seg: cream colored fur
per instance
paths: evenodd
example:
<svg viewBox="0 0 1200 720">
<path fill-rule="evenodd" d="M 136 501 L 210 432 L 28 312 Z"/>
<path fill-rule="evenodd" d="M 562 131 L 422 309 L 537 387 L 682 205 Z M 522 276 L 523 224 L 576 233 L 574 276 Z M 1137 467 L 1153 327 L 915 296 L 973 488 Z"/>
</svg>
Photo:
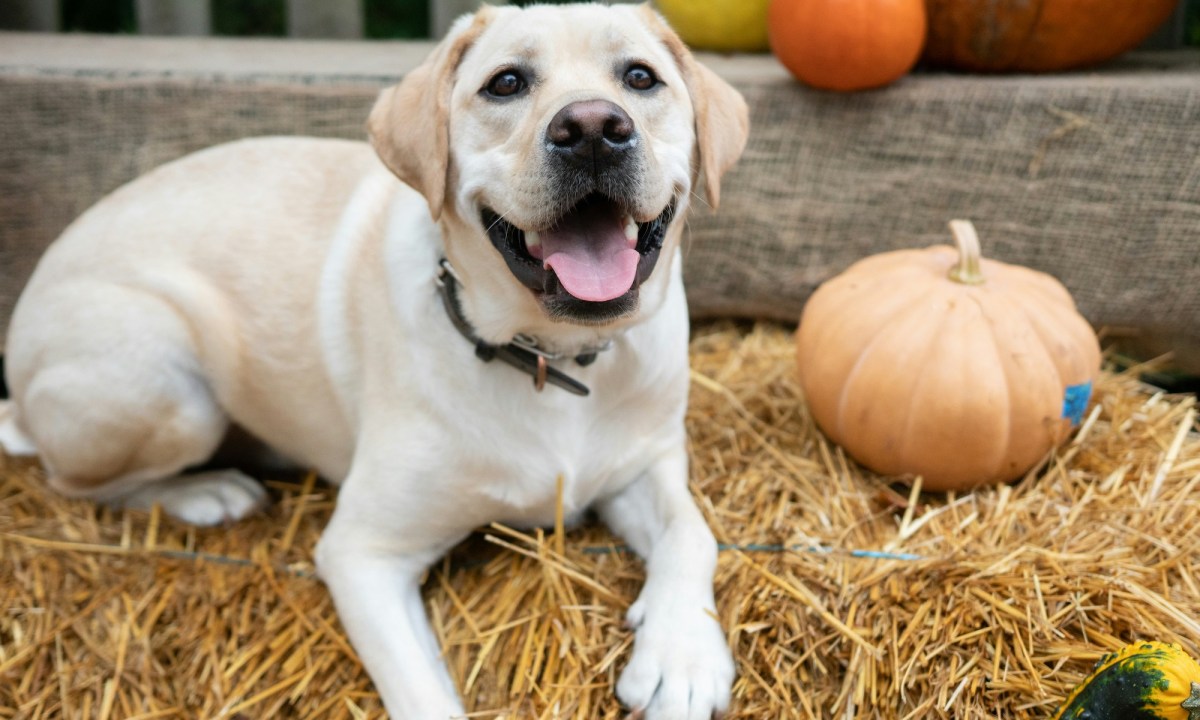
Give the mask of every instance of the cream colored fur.
<svg viewBox="0 0 1200 720">
<path fill-rule="evenodd" d="M 247 140 L 207 150 L 164 166 L 116 191 L 80 217 L 48 251 L 18 303 L 7 344 L 12 406 L 0 410 L 0 441 L 14 450 L 38 449 L 56 491 L 124 506 L 157 503 L 184 520 L 211 525 L 244 516 L 263 500 L 262 488 L 235 470 L 188 474 L 186 469 L 209 458 L 232 420 L 284 455 L 342 485 L 337 509 L 315 555 L 349 635 L 394 719 L 440 720 L 464 713 L 422 608 L 419 586 L 422 571 L 474 528 L 488 523 L 551 524 L 555 515 L 555 479 L 564 476 L 566 513 L 574 517 L 591 507 L 647 561 L 649 580 L 628 618 L 638 631 L 633 656 L 617 687 L 621 700 L 651 720 L 705 720 L 727 708 L 734 666 L 713 610 L 715 543 L 688 491 L 685 430 L 688 319 L 678 256 L 685 211 L 701 177 L 714 204 L 721 175 L 739 156 L 746 137 L 746 108 L 737 93 L 696 63 L 658 17 L 645 8 L 589 6 L 488 9 L 460 21 L 425 66 L 382 95 L 370 121 L 372 143 L 286 138 Z M 531 292 L 516 281 L 482 229 L 478 210 L 486 202 L 519 227 L 552 221 L 557 209 L 547 194 L 542 137 L 551 116 L 573 100 L 599 98 L 618 103 L 636 122 L 644 155 L 638 220 L 652 219 L 674 198 L 680 205 L 657 267 L 641 288 L 637 310 L 605 324 L 552 321 Z M 584 399 L 553 388 L 535 393 L 529 378 L 498 362 L 484 364 L 450 324 L 437 293 L 434 276 L 441 256 L 450 258 L 462 279 L 462 308 L 481 337 L 500 344 L 524 332 L 566 352 L 610 339 L 614 346 L 589 367 L 558 364 L 593 389 Z M 539 82 L 521 103 L 484 103 L 478 92 L 497 68 L 517 58 L 539 70 Z M 612 69 L 633 58 L 654 68 L 665 85 L 650 96 L 628 92 Z"/>
</svg>

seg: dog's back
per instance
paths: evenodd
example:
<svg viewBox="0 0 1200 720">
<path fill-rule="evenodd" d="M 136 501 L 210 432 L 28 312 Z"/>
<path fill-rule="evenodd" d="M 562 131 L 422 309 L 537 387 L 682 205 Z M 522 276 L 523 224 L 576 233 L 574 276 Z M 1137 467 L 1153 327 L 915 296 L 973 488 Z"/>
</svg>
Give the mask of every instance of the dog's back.
<svg viewBox="0 0 1200 720">
<path fill-rule="evenodd" d="M 348 444 L 323 368 L 315 307 L 330 246 L 338 237 L 339 224 L 354 223 L 348 232 L 367 232 L 383 218 L 345 218 L 357 192 L 391 197 L 403 189 L 365 143 L 303 138 L 266 138 L 241 141 L 199 152 L 161 167 L 117 190 L 81 216 L 47 251 L 19 301 L 10 326 L 6 372 L 13 399 L 5 424 L 4 446 L 42 454 L 55 488 L 68 494 L 111 500 L 153 476 L 166 477 L 207 459 L 226 432 L 229 414 L 287 454 L 332 473 L 348 463 Z M 248 372 L 247 363 L 270 368 L 270 372 Z M 371 200 L 381 216 L 390 203 Z M 279 408 L 302 396 L 303 407 Z M 413 192 L 414 206 L 424 202 Z"/>
</svg>

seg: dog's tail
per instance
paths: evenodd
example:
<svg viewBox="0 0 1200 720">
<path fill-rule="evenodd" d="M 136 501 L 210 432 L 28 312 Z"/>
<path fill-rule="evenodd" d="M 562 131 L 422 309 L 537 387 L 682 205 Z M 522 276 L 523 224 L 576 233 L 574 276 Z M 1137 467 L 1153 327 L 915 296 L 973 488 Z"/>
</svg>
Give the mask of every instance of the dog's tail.
<svg viewBox="0 0 1200 720">
<path fill-rule="evenodd" d="M 0 448 L 7 454 L 12 457 L 37 455 L 37 448 L 33 442 L 20 427 L 17 421 L 16 405 L 11 401 L 0 401 Z"/>
</svg>

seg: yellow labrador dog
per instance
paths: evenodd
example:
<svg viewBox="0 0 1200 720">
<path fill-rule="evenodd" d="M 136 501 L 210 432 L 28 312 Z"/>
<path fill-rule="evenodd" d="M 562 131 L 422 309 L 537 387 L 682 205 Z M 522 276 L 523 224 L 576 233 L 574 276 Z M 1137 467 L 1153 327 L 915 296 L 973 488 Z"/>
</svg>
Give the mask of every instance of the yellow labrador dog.
<svg viewBox="0 0 1200 720">
<path fill-rule="evenodd" d="M 13 395 L 0 435 L 10 449 L 37 451 L 56 491 L 128 507 L 158 504 L 178 518 L 201 525 L 232 521 L 252 511 L 265 496 L 259 484 L 234 470 L 187 473 L 211 455 L 233 421 L 279 452 L 342 485 L 337 509 L 316 550 L 316 562 L 351 640 L 394 719 L 441 720 L 465 713 L 422 608 L 421 572 L 474 528 L 495 521 L 525 525 L 552 524 L 560 475 L 568 515 L 592 508 L 648 562 L 648 580 L 628 615 L 637 643 L 616 691 L 626 706 L 652 720 L 707 720 L 728 707 L 734 664 L 713 610 L 714 539 L 689 495 L 685 428 L 688 319 L 678 257 L 684 216 L 700 179 L 715 206 L 721 175 L 738 159 L 748 135 L 747 107 L 738 93 L 694 60 L 677 37 L 647 6 L 493 7 L 463 18 L 424 64 L 380 97 L 368 120 L 371 144 L 317 139 L 257 139 L 218 147 L 164 166 L 118 190 L 83 215 L 47 252 L 19 302 L 8 339 L 8 378 Z"/>
</svg>

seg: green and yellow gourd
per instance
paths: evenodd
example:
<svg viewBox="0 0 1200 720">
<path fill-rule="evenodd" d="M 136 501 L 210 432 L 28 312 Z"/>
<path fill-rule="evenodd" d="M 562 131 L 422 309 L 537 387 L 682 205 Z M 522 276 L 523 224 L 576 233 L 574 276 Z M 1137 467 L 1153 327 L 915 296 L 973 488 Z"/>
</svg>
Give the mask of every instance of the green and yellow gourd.
<svg viewBox="0 0 1200 720">
<path fill-rule="evenodd" d="M 1102 658 L 1091 674 L 1071 692 L 1052 720 L 1200 720 L 1200 666 L 1177 645 L 1158 642 L 1137 642 Z"/>
</svg>

